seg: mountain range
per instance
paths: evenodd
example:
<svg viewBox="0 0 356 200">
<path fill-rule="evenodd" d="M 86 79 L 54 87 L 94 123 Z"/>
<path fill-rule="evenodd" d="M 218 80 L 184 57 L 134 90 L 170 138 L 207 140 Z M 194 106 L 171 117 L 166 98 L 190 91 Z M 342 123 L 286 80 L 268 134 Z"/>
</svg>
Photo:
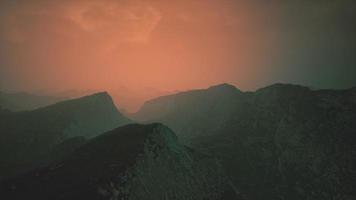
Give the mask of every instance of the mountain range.
<svg viewBox="0 0 356 200">
<path fill-rule="evenodd" d="M 30 111 L 20 112 L 12 112 L 0 108 L 0 177 L 0 198 L 11 199 L 93 199 L 114 200 L 155 199 L 268 200 L 284 199 L 293 200 L 322 200 L 326 199 L 347 200 L 355 199 L 356 171 L 356 88 L 341 90 L 314 90 L 303 86 L 287 84 L 276 84 L 250 92 L 244 92 L 229 84 L 221 84 L 204 89 L 187 91 L 160 97 L 147 101 L 138 112 L 126 117 L 117 110 L 110 96 L 105 92 L 63 102 Z"/>
<path fill-rule="evenodd" d="M 236 186 L 242 190 L 250 199 L 354 199 L 356 195 L 353 189 L 356 184 L 356 164 L 355 160 L 356 152 L 356 92 L 355 88 L 344 90 L 312 90 L 306 87 L 288 84 L 277 84 L 266 87 L 253 92 L 243 92 L 231 85 L 223 84 L 206 89 L 190 91 L 157 98 L 145 103 L 138 113 L 131 116 L 135 120 L 143 122 L 157 122 L 164 123 L 175 131 L 182 142 L 197 150 L 213 155 L 219 159 Z"/>
</svg>

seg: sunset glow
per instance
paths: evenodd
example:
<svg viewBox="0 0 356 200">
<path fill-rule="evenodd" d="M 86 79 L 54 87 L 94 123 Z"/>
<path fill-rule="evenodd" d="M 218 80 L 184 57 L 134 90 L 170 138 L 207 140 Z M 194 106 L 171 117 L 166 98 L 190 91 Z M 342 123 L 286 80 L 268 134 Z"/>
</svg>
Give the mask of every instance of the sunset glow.
<svg viewBox="0 0 356 200">
<path fill-rule="evenodd" d="M 121 91 L 126 90 L 140 94 L 129 100 L 117 99 L 125 108 L 136 109 L 143 100 L 159 94 L 165 94 L 173 91 L 204 87 L 223 82 L 229 82 L 244 90 L 254 89 L 272 82 L 284 81 L 283 76 L 277 75 L 285 73 L 275 61 L 286 41 L 274 29 L 275 23 L 270 21 L 279 21 L 278 17 L 284 13 L 279 13 L 279 8 L 266 6 L 262 7 L 253 1 L 209 0 L 204 1 L 178 0 L 171 1 L 151 0 L 84 0 L 72 1 L 28 1 L 7 3 L 2 6 L 0 20 L 1 46 L 0 50 L 1 66 L 1 87 L 6 89 L 47 92 L 71 90 L 107 90 L 117 97 L 123 95 Z M 154 89 L 154 92 L 143 94 L 148 88 Z"/>
</svg>

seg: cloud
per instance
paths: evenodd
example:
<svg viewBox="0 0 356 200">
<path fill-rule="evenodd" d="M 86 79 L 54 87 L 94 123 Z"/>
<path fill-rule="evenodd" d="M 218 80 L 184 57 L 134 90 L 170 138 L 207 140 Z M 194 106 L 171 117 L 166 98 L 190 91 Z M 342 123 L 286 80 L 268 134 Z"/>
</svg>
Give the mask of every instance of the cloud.
<svg viewBox="0 0 356 200">
<path fill-rule="evenodd" d="M 148 42 L 151 32 L 155 29 L 161 18 L 160 12 L 156 9 L 143 1 L 116 1 L 112 0 L 92 1 L 68 1 L 58 1 L 50 3 L 39 3 L 37 4 L 25 3 L 8 10 L 8 16 L 1 18 L 2 30 L 7 40 L 14 42 L 24 42 L 24 40 L 32 40 L 33 37 L 40 32 L 48 34 L 58 34 L 69 39 L 72 37 L 88 37 L 93 40 L 111 39 L 107 42 L 114 44 L 124 42 Z"/>
<path fill-rule="evenodd" d="M 119 42 L 145 42 L 149 39 L 151 32 L 155 29 L 161 18 L 161 16 L 158 10 L 148 4 L 143 2 L 139 2 L 124 4 L 120 4 L 116 1 L 97 1 L 95 2 L 85 2 L 69 9 L 68 17 L 78 24 L 80 28 L 99 37 L 107 35 L 115 36 Z"/>
</svg>

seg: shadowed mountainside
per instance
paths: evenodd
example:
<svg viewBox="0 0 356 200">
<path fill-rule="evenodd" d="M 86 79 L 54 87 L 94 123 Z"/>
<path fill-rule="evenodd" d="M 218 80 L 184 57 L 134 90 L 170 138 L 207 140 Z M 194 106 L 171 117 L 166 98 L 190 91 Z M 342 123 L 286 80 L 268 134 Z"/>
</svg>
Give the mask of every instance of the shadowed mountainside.
<svg viewBox="0 0 356 200">
<path fill-rule="evenodd" d="M 356 194 L 352 187 L 356 184 L 356 89 L 340 90 L 312 90 L 306 87 L 287 84 L 277 84 L 252 92 L 241 92 L 232 86 L 224 84 L 203 90 L 196 90 L 158 98 L 147 102 L 138 113 L 132 116 L 136 120 L 149 122 L 154 121 L 163 123 L 172 128 L 183 142 L 201 151 L 214 155 L 222 161 L 222 165 L 233 180 L 234 184 L 247 194 L 248 199 L 355 199 Z"/>
<path fill-rule="evenodd" d="M 2 175 L 7 175 L 33 167 L 42 163 L 46 163 L 50 156 L 51 151 L 55 146 L 72 137 L 82 136 L 89 138 L 99 135 L 101 133 L 131 122 L 127 118 L 120 114 L 114 105 L 110 96 L 106 93 L 99 93 L 93 95 L 66 101 L 32 111 L 28 111 L 15 113 L 9 113 L 3 114 L 0 123 L 0 153 L 1 161 L 0 166 Z"/>
<path fill-rule="evenodd" d="M 228 180 L 214 159 L 196 152 L 179 144 L 175 135 L 170 129 L 160 124 L 141 125 L 133 124 L 121 127 L 94 138 L 66 157 L 63 161 L 4 182 L 0 186 L 1 198 L 12 199 L 22 199 L 26 198 L 42 200 L 50 199 L 55 200 L 63 199 L 70 200 L 84 199 L 89 200 L 109 199 L 116 200 L 138 200 L 191 199 L 198 200 L 237 199 L 236 192 L 230 185 Z"/>
</svg>

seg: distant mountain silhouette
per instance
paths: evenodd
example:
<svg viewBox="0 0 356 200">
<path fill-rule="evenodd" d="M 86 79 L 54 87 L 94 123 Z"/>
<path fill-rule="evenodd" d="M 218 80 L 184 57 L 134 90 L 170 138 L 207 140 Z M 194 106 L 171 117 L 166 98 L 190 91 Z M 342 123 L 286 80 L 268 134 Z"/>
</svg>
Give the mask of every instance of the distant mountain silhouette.
<svg viewBox="0 0 356 200">
<path fill-rule="evenodd" d="M 178 134 L 180 138 L 186 142 L 188 142 L 193 138 L 202 134 L 206 135 L 211 133 L 218 129 L 226 123 L 228 119 L 233 118 L 233 111 L 238 110 L 242 100 L 244 98 L 243 93 L 233 86 L 226 84 L 222 84 L 205 89 L 189 91 L 167 96 L 163 96 L 146 102 L 139 111 L 131 116 L 134 119 L 141 122 L 160 122 L 165 124 L 172 128 Z"/>
<path fill-rule="evenodd" d="M 13 111 L 18 111 L 33 110 L 38 108 L 47 106 L 55 103 L 61 101 L 65 100 L 65 98 L 64 97 L 44 96 L 25 93 L 14 93 L 0 92 L 0 106 L 6 109 Z"/>
<path fill-rule="evenodd" d="M 176 136 L 170 129 L 160 124 L 141 125 L 131 124 L 113 130 L 92 139 L 71 154 L 63 161 L 4 182 L 0 186 L 0 198 L 18 200 L 16 199 L 59 200 L 76 200 L 80 199 L 91 200 L 108 199 L 137 200 L 193 199 L 198 200 L 228 200 L 237 199 L 236 191 L 230 186 L 229 182 L 217 163 L 209 157 L 198 153 L 178 143 Z"/>
<path fill-rule="evenodd" d="M 173 129 L 181 140 L 196 149 L 213 155 L 220 159 L 225 169 L 232 179 L 235 185 L 245 194 L 247 199 L 287 199 L 291 200 L 304 199 L 356 199 L 356 193 L 354 189 L 356 179 L 356 92 L 354 88 L 346 90 L 312 90 L 306 87 L 288 84 L 277 84 L 251 92 L 242 92 L 232 86 L 224 84 L 201 90 L 196 90 L 158 98 L 147 102 L 138 113 L 132 116 L 136 120 L 148 122 L 154 121 L 164 123 Z"/>
<path fill-rule="evenodd" d="M 57 145 L 70 138 L 80 136 L 87 138 L 94 137 L 104 132 L 125 124 L 132 122 L 119 113 L 114 105 L 110 96 L 106 93 L 98 93 L 93 95 L 66 101 L 32 111 L 14 113 L 6 114 L 0 121 L 0 128 L 1 132 L 0 139 L 0 155 L 1 159 L 0 168 L 5 170 L 0 170 L 0 175 L 7 175 L 37 166 L 44 161 L 48 160 L 52 149 Z"/>
</svg>

